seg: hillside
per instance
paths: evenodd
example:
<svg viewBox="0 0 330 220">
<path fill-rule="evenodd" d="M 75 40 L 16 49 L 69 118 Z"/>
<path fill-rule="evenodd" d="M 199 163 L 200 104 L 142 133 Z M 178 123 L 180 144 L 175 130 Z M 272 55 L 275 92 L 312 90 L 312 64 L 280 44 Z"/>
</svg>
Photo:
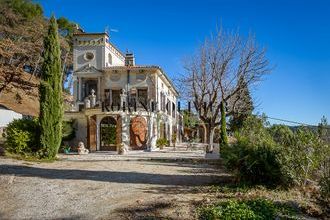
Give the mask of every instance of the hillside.
<svg viewBox="0 0 330 220">
<path fill-rule="evenodd" d="M 36 116 L 39 112 L 38 89 L 41 74 L 43 43 L 43 38 L 47 30 L 48 23 L 48 19 L 44 17 L 42 9 L 40 5 L 27 0 L 0 0 L 0 68 L 0 104 L 19 113 Z M 63 70 L 64 74 L 63 81 L 65 81 L 72 67 L 72 51 L 70 43 L 74 25 L 64 18 L 58 19 L 59 25 L 60 39 L 62 56 Z M 69 95 L 65 95 L 65 100 L 69 101 L 73 98 Z"/>
</svg>

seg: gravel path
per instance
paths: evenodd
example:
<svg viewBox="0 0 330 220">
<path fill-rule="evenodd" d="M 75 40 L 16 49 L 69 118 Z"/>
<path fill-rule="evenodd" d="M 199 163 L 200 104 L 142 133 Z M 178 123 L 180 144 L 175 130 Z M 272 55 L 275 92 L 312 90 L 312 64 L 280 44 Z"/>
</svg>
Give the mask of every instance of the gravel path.
<svg viewBox="0 0 330 220">
<path fill-rule="evenodd" d="M 197 187 L 224 180 L 230 176 L 219 169 L 219 165 L 212 165 L 205 163 L 190 161 L 174 161 L 159 159 L 147 160 L 143 156 L 136 160 L 119 159 L 111 160 L 104 159 L 91 161 L 92 153 L 86 160 L 69 158 L 51 163 L 33 163 L 8 159 L 0 158 L 0 219 L 123 219 L 137 218 L 143 216 L 158 215 L 161 211 L 165 215 L 180 219 L 189 218 L 190 206 L 179 208 L 183 204 L 194 199 L 202 199 L 200 195 L 193 190 Z"/>
</svg>

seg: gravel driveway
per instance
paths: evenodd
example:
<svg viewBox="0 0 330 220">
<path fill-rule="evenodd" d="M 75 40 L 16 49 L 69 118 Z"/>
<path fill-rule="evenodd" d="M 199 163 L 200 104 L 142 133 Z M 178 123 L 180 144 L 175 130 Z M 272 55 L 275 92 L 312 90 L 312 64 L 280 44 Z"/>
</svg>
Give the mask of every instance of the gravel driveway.
<svg viewBox="0 0 330 220">
<path fill-rule="evenodd" d="M 149 160 L 142 158 L 138 160 L 64 160 L 51 163 L 33 163 L 8 159 L 0 158 L 0 219 L 123 219 L 138 218 L 152 215 L 156 216 L 163 215 L 175 219 L 190 218 L 191 206 L 181 206 L 195 199 L 203 198 L 196 192 L 196 188 L 229 178 L 228 174 L 219 170 L 219 165 L 211 165 L 204 162 L 165 160 L 159 159 Z"/>
</svg>

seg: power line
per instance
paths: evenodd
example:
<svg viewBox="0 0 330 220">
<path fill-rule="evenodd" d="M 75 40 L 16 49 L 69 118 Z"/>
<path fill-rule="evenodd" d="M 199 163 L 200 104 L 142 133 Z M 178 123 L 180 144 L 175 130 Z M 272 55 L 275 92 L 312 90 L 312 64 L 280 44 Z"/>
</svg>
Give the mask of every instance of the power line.
<svg viewBox="0 0 330 220">
<path fill-rule="evenodd" d="M 317 125 L 312 125 L 300 122 L 293 121 L 289 120 L 276 118 L 267 116 L 263 116 L 266 118 L 278 121 L 286 122 L 290 123 L 295 124 L 306 126 L 315 126 Z"/>
<path fill-rule="evenodd" d="M 279 121 L 286 122 L 294 124 L 302 125 L 303 126 L 307 126 L 318 127 L 318 125 L 313 125 L 300 122 L 293 121 L 289 120 L 276 118 L 267 116 L 263 116 L 263 117 L 274 120 Z M 330 130 L 330 127 L 329 126 L 325 127 L 325 128 Z"/>
</svg>

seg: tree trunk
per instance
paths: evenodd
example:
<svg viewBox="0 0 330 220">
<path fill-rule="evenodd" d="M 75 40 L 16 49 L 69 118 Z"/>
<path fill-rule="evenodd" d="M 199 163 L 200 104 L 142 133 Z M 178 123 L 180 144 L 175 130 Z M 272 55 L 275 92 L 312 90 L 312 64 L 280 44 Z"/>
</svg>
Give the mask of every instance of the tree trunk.
<svg viewBox="0 0 330 220">
<path fill-rule="evenodd" d="M 226 111 L 224 102 L 221 102 L 221 125 L 220 130 L 221 128 L 220 133 L 220 146 L 218 147 L 228 145 L 228 140 L 226 128 Z"/>
<path fill-rule="evenodd" d="M 203 137 L 201 138 L 203 138 L 201 142 L 203 143 L 207 143 L 207 129 L 205 124 L 204 123 L 202 124 L 203 128 Z"/>
<path fill-rule="evenodd" d="M 205 126 L 206 130 L 205 128 L 206 134 L 206 143 L 208 144 L 206 149 L 206 153 L 212 153 L 213 151 L 213 142 L 214 132 L 214 128 L 210 125 L 209 124 Z"/>
</svg>

